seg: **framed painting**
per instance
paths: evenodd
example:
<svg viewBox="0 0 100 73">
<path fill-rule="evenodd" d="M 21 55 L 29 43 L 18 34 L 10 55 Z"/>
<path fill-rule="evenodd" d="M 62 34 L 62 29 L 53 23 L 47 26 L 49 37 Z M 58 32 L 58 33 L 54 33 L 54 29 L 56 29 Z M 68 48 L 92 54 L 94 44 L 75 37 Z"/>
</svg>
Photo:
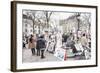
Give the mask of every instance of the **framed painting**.
<svg viewBox="0 0 100 73">
<path fill-rule="evenodd" d="M 29 71 L 42 70 L 61 69 L 73 68 L 92 67 L 96 67 L 97 65 L 97 6 L 81 5 L 53 3 L 32 2 L 21 1 L 12 1 L 11 4 L 11 71 L 17 72 L 18 71 Z"/>
</svg>

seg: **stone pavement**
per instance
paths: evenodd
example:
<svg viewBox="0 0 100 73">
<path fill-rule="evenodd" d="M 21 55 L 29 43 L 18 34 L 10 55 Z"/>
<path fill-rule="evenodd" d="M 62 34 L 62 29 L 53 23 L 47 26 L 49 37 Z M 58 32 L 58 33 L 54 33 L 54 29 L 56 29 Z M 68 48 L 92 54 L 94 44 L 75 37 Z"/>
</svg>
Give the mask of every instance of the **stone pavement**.
<svg viewBox="0 0 100 73">
<path fill-rule="evenodd" d="M 45 52 L 45 58 L 41 59 L 40 56 L 34 55 L 32 55 L 31 50 L 32 49 L 23 49 L 22 52 L 23 50 L 22 57 L 22 62 L 25 63 L 38 62 L 53 61 L 60 61 L 57 57 L 53 56 L 55 55 L 48 52 Z"/>
<path fill-rule="evenodd" d="M 52 61 L 61 61 L 61 60 L 54 56 L 54 54 L 47 52 L 45 52 L 45 58 L 41 59 L 41 57 L 36 55 L 37 54 L 33 55 L 32 56 L 31 49 L 23 49 L 22 52 L 22 62 L 25 63 L 39 62 L 43 62 Z M 72 60 L 85 60 L 84 56 L 79 56 L 81 57 L 77 56 L 75 57 L 67 58 L 67 60 L 65 61 Z"/>
</svg>

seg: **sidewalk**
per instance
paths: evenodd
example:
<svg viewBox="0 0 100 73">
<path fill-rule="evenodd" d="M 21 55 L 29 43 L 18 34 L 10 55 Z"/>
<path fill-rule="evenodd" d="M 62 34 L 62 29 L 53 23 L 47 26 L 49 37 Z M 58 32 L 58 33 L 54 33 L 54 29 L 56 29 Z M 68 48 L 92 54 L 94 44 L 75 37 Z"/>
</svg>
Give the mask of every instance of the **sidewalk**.
<svg viewBox="0 0 100 73">
<path fill-rule="evenodd" d="M 55 56 L 54 55 L 54 54 L 47 52 L 45 52 L 45 58 L 41 59 L 41 57 L 36 55 L 32 55 L 31 50 L 32 49 L 23 49 L 22 52 L 23 50 L 22 57 L 22 62 L 25 63 L 39 62 L 44 62 L 51 61 L 49 62 L 54 61 L 62 61 Z M 72 60 L 85 60 L 84 56 L 78 56 L 74 57 L 69 57 L 71 58 L 67 57 L 67 60 L 65 61 Z"/>
<path fill-rule="evenodd" d="M 25 63 L 38 62 L 53 61 L 60 61 L 57 57 L 53 56 L 55 55 L 48 52 L 45 52 L 45 58 L 41 59 L 40 56 L 34 55 L 32 55 L 31 50 L 32 49 L 23 49 L 22 52 L 23 50 L 22 57 L 22 62 Z"/>
</svg>

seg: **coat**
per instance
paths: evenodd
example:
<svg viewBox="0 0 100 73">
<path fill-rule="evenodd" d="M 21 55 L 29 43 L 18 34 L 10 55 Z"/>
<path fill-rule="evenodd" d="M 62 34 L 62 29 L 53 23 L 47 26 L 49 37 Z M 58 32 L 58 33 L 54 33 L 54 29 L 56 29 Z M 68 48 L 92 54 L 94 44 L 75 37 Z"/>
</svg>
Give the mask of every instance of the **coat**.
<svg viewBox="0 0 100 73">
<path fill-rule="evenodd" d="M 82 37 L 81 40 L 82 47 L 83 46 L 87 46 L 88 41 L 87 41 L 86 37 Z"/>
<path fill-rule="evenodd" d="M 37 40 L 36 49 L 40 50 L 39 49 L 47 48 L 46 47 L 46 41 L 43 39 L 39 39 Z"/>
<path fill-rule="evenodd" d="M 30 40 L 28 46 L 29 49 L 34 48 L 36 48 L 36 40 L 34 39 L 33 38 L 31 43 Z"/>
</svg>

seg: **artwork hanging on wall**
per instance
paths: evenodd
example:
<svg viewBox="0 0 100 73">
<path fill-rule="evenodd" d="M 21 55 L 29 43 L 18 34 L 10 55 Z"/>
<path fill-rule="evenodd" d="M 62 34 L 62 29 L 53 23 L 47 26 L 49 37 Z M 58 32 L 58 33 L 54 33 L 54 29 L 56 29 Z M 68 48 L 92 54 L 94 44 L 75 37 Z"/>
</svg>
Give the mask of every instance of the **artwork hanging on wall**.
<svg viewBox="0 0 100 73">
<path fill-rule="evenodd" d="M 34 2 L 18 1 L 12 1 L 11 4 L 11 71 L 17 72 L 18 71 L 30 71 L 41 70 L 60 69 L 74 68 L 91 67 L 96 67 L 97 65 L 97 6 L 81 5 L 53 3 Z"/>
</svg>

